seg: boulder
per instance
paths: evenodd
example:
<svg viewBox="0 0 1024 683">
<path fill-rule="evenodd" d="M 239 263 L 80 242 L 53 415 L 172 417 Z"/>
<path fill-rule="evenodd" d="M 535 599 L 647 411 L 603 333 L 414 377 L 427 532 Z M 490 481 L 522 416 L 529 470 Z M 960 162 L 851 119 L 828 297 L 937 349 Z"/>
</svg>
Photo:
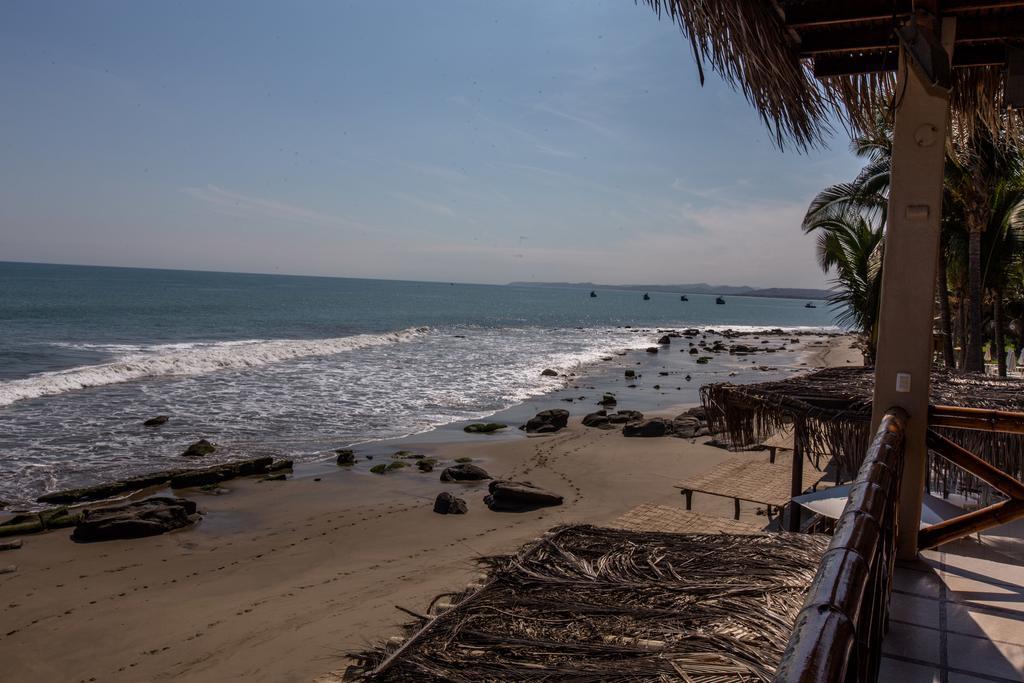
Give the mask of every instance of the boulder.
<svg viewBox="0 0 1024 683">
<path fill-rule="evenodd" d="M 465 514 L 469 511 L 465 500 L 458 498 L 447 492 L 441 492 L 436 498 L 434 503 L 433 512 L 441 514 Z"/>
<path fill-rule="evenodd" d="M 276 472 L 284 470 L 292 470 L 294 464 L 292 459 L 282 459 L 274 461 L 267 467 L 267 471 L 272 472 Z"/>
<path fill-rule="evenodd" d="M 614 406 L 618 403 L 614 395 L 606 392 L 598 403 L 603 406 L 607 407 Z"/>
<path fill-rule="evenodd" d="M 371 473 L 383 475 L 388 471 L 388 466 L 385 464 L 378 464 L 370 468 Z"/>
<path fill-rule="evenodd" d="M 500 423 L 474 423 L 464 427 L 464 432 L 471 433 L 492 433 L 507 427 L 507 425 Z"/>
<path fill-rule="evenodd" d="M 675 436 L 682 438 L 693 438 L 701 426 L 701 421 L 694 416 L 683 413 L 672 420 L 672 429 Z"/>
<path fill-rule="evenodd" d="M 169 421 L 169 416 L 163 415 L 159 415 L 144 421 L 143 424 L 146 427 L 152 427 L 159 426 L 164 424 Z"/>
<path fill-rule="evenodd" d="M 558 376 L 558 372 L 552 369 L 548 368 L 542 371 L 540 375 L 547 377 L 554 377 Z"/>
<path fill-rule="evenodd" d="M 613 424 L 623 424 L 629 422 L 643 421 L 644 417 L 640 411 L 632 410 L 620 410 L 617 412 L 609 415 L 609 422 Z"/>
<path fill-rule="evenodd" d="M 656 354 L 659 352 L 659 348 L 655 346 L 651 346 L 653 347 L 648 347 L 646 348 L 646 352 L 652 354 Z"/>
<path fill-rule="evenodd" d="M 273 481 L 283 481 L 287 480 L 287 476 L 284 472 L 278 473 L 269 474 L 256 481 L 260 482 Z"/>
<path fill-rule="evenodd" d="M 353 449 L 337 449 L 335 452 L 337 456 L 336 461 L 337 465 L 344 466 L 353 465 L 355 462 L 355 455 Z"/>
<path fill-rule="evenodd" d="M 624 425 L 622 432 L 625 437 L 660 437 L 672 434 L 672 423 L 664 418 L 652 418 L 638 423 L 628 423 Z"/>
<path fill-rule="evenodd" d="M 636 373 L 635 370 L 631 369 L 625 369 L 624 374 L 625 378 L 629 378 L 631 379 L 636 377 Z"/>
<path fill-rule="evenodd" d="M 14 550 L 22 547 L 23 543 L 21 539 L 16 539 L 4 542 L 0 542 L 0 551 Z"/>
<path fill-rule="evenodd" d="M 442 472 L 440 478 L 441 482 L 466 481 L 478 481 L 490 479 L 492 478 L 484 469 L 467 463 L 446 467 Z"/>
<path fill-rule="evenodd" d="M 200 457 L 208 455 L 216 451 L 216 446 L 212 443 L 205 439 L 200 439 L 189 446 L 181 455 L 185 457 Z"/>
<path fill-rule="evenodd" d="M 601 410 L 588 414 L 582 419 L 582 424 L 587 427 L 600 428 L 606 427 L 609 423 L 609 419 L 605 410 Z"/>
<path fill-rule="evenodd" d="M 488 508 L 494 511 L 500 511 L 521 512 L 549 506 L 562 505 L 563 497 L 557 494 L 535 486 L 529 482 L 518 482 L 503 480 L 495 480 L 489 484 L 489 495 L 485 496 L 484 501 Z"/>
<path fill-rule="evenodd" d="M 417 462 L 416 465 L 418 469 L 422 472 L 432 472 L 434 469 L 434 462 L 429 459 L 425 459 Z"/>
<path fill-rule="evenodd" d="M 193 525 L 199 519 L 196 503 L 186 499 L 166 497 L 156 497 L 121 505 L 100 508 L 84 511 L 71 536 L 72 540 L 80 543 L 137 538 L 161 534 Z"/>
<path fill-rule="evenodd" d="M 699 353 L 699 349 L 696 347 L 691 347 L 689 350 L 690 355 L 696 355 Z"/>
<path fill-rule="evenodd" d="M 529 433 L 548 433 L 555 432 L 567 426 L 569 415 L 569 411 L 562 409 L 550 409 L 538 413 L 535 417 L 530 419 L 523 428 Z"/>
<path fill-rule="evenodd" d="M 669 345 L 671 342 L 669 335 L 664 335 L 658 340 L 658 344 L 661 345 Z"/>
</svg>

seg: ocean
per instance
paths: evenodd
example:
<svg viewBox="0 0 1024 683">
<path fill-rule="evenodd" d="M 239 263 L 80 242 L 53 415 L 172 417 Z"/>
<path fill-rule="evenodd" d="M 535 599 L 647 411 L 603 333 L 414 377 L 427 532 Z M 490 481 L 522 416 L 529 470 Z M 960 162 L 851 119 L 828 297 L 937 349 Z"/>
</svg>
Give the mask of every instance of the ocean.
<svg viewBox="0 0 1024 683">
<path fill-rule="evenodd" d="M 550 288 L 10 263 L 0 263 L 0 500 L 23 506 L 44 492 L 182 464 L 179 454 L 192 441 L 202 437 L 224 445 L 217 458 L 267 453 L 311 461 L 345 445 L 420 433 L 450 423 L 478 419 L 563 387 L 563 379 L 541 377 L 542 369 L 581 374 L 610 352 L 651 345 L 658 327 L 836 329 L 829 307 L 805 308 L 803 300 L 727 296 L 726 305 L 716 305 L 713 296 L 652 293 L 646 302 L 640 292 L 599 288 L 595 299 L 584 289 Z M 141 421 L 164 413 L 172 420 L 158 429 L 142 428 Z"/>
</svg>

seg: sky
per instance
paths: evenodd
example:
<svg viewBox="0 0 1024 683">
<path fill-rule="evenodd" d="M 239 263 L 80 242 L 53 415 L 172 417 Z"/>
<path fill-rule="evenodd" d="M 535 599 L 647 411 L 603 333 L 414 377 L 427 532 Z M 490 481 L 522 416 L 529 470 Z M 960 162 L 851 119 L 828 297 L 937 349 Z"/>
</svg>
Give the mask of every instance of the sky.
<svg viewBox="0 0 1024 683">
<path fill-rule="evenodd" d="M 143 0 L 4 0 L 0 13 L 0 260 L 491 283 L 522 280 L 820 287 L 828 280 L 815 264 L 813 239 L 799 230 L 808 201 L 825 185 L 853 178 L 858 168 L 841 127 L 826 149 L 803 154 L 777 150 L 767 129 L 743 97 L 710 72 L 702 88 L 689 46 L 675 25 L 630 0 L 484 2 L 471 0 L 381 2 L 220 0 L 169 1 Z"/>
</svg>

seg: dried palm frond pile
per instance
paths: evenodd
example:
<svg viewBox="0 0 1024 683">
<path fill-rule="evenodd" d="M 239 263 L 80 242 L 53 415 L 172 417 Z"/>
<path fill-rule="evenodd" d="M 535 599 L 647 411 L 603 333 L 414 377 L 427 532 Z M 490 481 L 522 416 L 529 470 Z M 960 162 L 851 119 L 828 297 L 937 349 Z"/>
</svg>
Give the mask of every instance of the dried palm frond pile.
<svg viewBox="0 0 1024 683">
<path fill-rule="evenodd" d="M 487 573 L 484 582 L 461 593 L 436 597 L 429 614 L 408 625 L 405 639 L 353 655 L 358 664 L 348 670 L 350 681 L 686 681 L 694 683 L 771 680 L 829 538 L 800 534 L 743 535 L 669 534 L 575 525 L 560 527 L 511 556 L 482 558 Z M 452 606 L 438 609 L 444 599 Z"/>
<path fill-rule="evenodd" d="M 708 421 L 715 431 L 722 432 L 733 447 L 742 448 L 762 441 L 783 429 L 793 429 L 794 437 L 815 465 L 822 454 L 831 453 L 841 470 L 840 478 L 851 480 L 860 467 L 871 439 L 870 423 L 874 378 L 871 368 L 832 368 L 779 381 L 744 385 L 724 383 L 701 387 L 702 401 L 707 409 Z M 1024 410 L 1024 380 L 974 375 L 956 375 L 936 371 L 931 378 L 931 404 L 1020 412 Z M 1024 439 L 1019 435 L 937 428 L 943 435 L 1011 475 L 1020 476 L 1024 470 Z M 957 469 L 936 462 L 931 474 L 947 489 L 978 489 L 978 481 Z"/>
</svg>

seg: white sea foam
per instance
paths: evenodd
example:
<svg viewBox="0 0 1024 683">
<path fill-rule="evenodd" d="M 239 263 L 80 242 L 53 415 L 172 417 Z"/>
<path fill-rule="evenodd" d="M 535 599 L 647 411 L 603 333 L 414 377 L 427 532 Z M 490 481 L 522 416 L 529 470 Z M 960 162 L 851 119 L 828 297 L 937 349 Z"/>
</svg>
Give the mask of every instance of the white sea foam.
<svg viewBox="0 0 1024 683">
<path fill-rule="evenodd" d="M 428 332 L 428 328 L 411 328 L 406 330 L 384 334 L 364 334 L 345 337 L 308 340 L 254 340 L 156 345 L 150 347 L 106 346 L 110 351 L 132 351 L 110 362 L 36 374 L 25 378 L 0 382 L 0 407 L 20 400 L 49 396 L 82 389 L 158 377 L 176 377 L 202 375 L 225 370 L 250 368 L 297 359 L 328 356 L 369 347 L 408 341 Z"/>
</svg>

